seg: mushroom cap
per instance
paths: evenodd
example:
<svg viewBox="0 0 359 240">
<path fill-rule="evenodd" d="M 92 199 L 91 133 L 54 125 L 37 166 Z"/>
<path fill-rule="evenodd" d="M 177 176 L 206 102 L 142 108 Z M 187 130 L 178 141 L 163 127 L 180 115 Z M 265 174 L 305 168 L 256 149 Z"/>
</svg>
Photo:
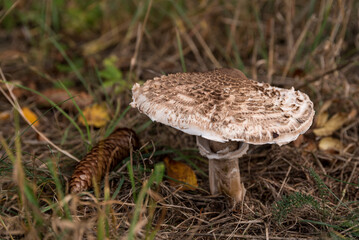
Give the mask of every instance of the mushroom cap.
<svg viewBox="0 0 359 240">
<path fill-rule="evenodd" d="M 308 130 L 312 123 L 314 114 L 313 104 L 306 94 L 293 89 L 285 89 L 273 87 L 266 83 L 262 83 L 248 79 L 242 72 L 236 69 L 221 68 L 206 72 L 190 73 L 178 73 L 154 78 L 145 82 L 142 86 L 135 84 L 132 89 L 133 101 L 130 105 L 148 116 L 153 120 L 173 127 L 191 135 L 196 135 L 211 140 L 220 142 L 233 141 L 241 141 L 252 144 L 276 144 L 281 145 L 292 141 Z"/>
</svg>

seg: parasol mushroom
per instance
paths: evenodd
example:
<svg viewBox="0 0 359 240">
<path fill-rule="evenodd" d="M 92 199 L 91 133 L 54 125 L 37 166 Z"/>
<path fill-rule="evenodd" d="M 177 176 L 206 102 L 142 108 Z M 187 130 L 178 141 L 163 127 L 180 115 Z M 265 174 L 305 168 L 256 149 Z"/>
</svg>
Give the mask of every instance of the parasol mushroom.
<svg viewBox="0 0 359 240">
<path fill-rule="evenodd" d="M 240 173 L 237 160 L 246 153 L 249 144 L 275 144 L 282 145 L 293 141 L 301 134 L 305 133 L 312 124 L 314 113 L 313 104 L 307 95 L 299 91 L 275 87 L 248 79 L 241 71 L 234 69 L 221 68 L 206 72 L 190 73 L 178 73 L 154 78 L 145 82 L 142 86 L 135 84 L 132 89 L 133 101 L 130 105 L 145 114 L 153 120 L 170 126 L 189 134 L 197 136 L 197 144 L 201 154 L 209 159 L 209 177 L 211 194 L 223 193 L 231 197 L 237 202 L 243 200 L 245 193 L 244 185 L 240 180 Z"/>
</svg>

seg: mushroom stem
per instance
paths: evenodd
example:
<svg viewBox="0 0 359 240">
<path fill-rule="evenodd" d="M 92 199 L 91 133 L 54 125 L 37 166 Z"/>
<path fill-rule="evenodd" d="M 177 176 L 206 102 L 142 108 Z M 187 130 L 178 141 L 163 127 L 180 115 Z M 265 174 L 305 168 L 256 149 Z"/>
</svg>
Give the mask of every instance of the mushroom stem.
<svg viewBox="0 0 359 240">
<path fill-rule="evenodd" d="M 240 176 L 240 172 L 238 163 L 238 159 L 247 152 L 248 144 L 241 142 L 231 142 L 231 141 L 223 143 L 208 140 L 201 137 L 197 137 L 197 144 L 199 148 L 201 155 L 207 157 L 209 160 L 209 178 L 210 188 L 211 194 L 223 193 L 233 198 L 235 202 L 239 202 L 244 199 L 245 191 L 244 185 L 241 183 Z"/>
<path fill-rule="evenodd" d="M 222 160 L 214 159 L 209 159 L 209 176 L 210 188 L 211 194 L 223 193 L 233 198 L 235 202 L 243 201 L 245 193 L 245 189 L 243 184 L 240 179 L 240 172 L 238 164 L 238 159 L 220 159 Z"/>
</svg>

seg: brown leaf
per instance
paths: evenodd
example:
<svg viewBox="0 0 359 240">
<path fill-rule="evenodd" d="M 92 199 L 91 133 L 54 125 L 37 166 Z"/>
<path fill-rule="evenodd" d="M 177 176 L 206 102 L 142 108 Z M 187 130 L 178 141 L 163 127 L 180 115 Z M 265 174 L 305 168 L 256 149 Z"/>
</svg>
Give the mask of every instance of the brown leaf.
<svg viewBox="0 0 359 240">
<path fill-rule="evenodd" d="M 304 69 L 300 68 L 296 68 L 292 73 L 293 74 L 290 74 L 291 77 L 296 78 L 296 77 L 299 78 L 304 78 L 306 75 L 306 73 Z"/>
<path fill-rule="evenodd" d="M 76 109 L 76 108 L 72 101 L 72 100 L 68 93 L 63 89 L 48 89 L 44 91 L 43 90 L 42 94 L 57 104 L 61 104 L 61 107 L 66 110 L 71 111 L 77 110 Z M 70 93 L 74 100 L 81 109 L 82 109 L 92 104 L 93 100 L 92 96 L 83 91 L 69 90 Z M 46 106 L 51 106 L 50 102 L 49 102 L 44 98 L 40 96 L 37 99 L 37 103 Z"/>
<path fill-rule="evenodd" d="M 328 100 L 325 102 L 324 103 L 321 107 L 319 111 L 319 113 L 327 112 L 327 111 L 330 107 L 331 106 L 333 101 L 332 100 Z"/>
<path fill-rule="evenodd" d="M 356 116 L 357 115 L 357 111 L 354 107 L 348 115 L 348 121 L 349 121 L 353 120 Z"/>
<path fill-rule="evenodd" d="M 112 133 L 109 137 L 101 141 L 95 146 L 92 149 L 81 161 L 76 167 L 69 184 L 71 193 L 75 193 L 87 190 L 88 188 L 92 187 L 92 180 L 94 179 L 98 182 L 122 160 L 130 155 L 131 146 L 135 149 L 139 148 L 139 141 L 137 135 L 133 130 L 125 128 L 119 128 Z"/>
<path fill-rule="evenodd" d="M 299 148 L 303 143 L 305 139 L 304 135 L 299 135 L 297 139 L 293 142 L 293 145 L 297 148 Z"/>
<path fill-rule="evenodd" d="M 327 100 L 321 107 L 318 113 L 316 118 L 315 123 L 316 128 L 320 128 L 323 127 L 326 122 L 327 122 L 329 115 L 327 111 L 332 104 L 333 101 L 331 100 Z"/>
<path fill-rule="evenodd" d="M 195 190 L 198 186 L 197 179 L 195 174 L 193 170 L 186 164 L 176 161 L 169 159 L 171 158 L 165 157 L 164 162 L 166 167 L 167 175 L 171 178 L 175 179 L 178 181 L 170 180 L 169 181 L 172 186 L 177 186 L 182 185 L 179 189 L 183 191 L 188 190 Z"/>
<path fill-rule="evenodd" d="M 38 116 L 27 107 L 23 107 L 22 110 L 23 113 L 25 117 L 29 122 L 35 126 L 39 126 L 40 123 L 38 119 Z"/>
<path fill-rule="evenodd" d="M 83 114 L 86 119 L 88 125 L 97 127 L 98 128 L 105 126 L 109 121 L 110 119 L 106 106 L 102 104 L 103 105 L 98 104 L 94 104 L 94 105 L 86 107 L 83 111 Z M 86 125 L 84 118 L 80 115 L 79 118 L 79 122 L 84 125 Z"/>
<path fill-rule="evenodd" d="M 25 98 L 31 96 L 32 94 L 31 92 L 20 87 L 16 86 L 17 85 L 21 85 L 36 90 L 36 86 L 35 82 L 30 79 L 25 79 L 27 78 L 19 80 L 15 80 L 9 81 L 9 82 L 8 86 L 16 98 Z M 4 85 L 5 84 L 0 83 L 0 88 L 7 89 Z"/>
<path fill-rule="evenodd" d="M 1 52 L 0 57 L 0 61 L 6 61 L 15 60 L 20 59 L 18 58 L 25 59 L 26 57 L 26 55 L 22 52 L 15 50 L 5 50 Z"/>
<path fill-rule="evenodd" d="M 343 148 L 343 146 L 340 140 L 335 138 L 329 137 L 323 137 L 319 142 L 319 149 L 323 151 L 335 151 L 340 152 Z"/>
<path fill-rule="evenodd" d="M 329 116 L 328 112 L 320 112 L 317 117 L 316 120 L 315 126 L 318 128 L 322 128 L 328 120 Z"/>
<path fill-rule="evenodd" d="M 349 114 L 345 113 L 337 113 L 326 122 L 323 127 L 314 129 L 313 131 L 316 136 L 329 136 L 337 130 L 341 128 L 349 119 Z"/>
<path fill-rule="evenodd" d="M 303 149 L 304 151 L 311 152 L 315 152 L 317 150 L 317 146 L 316 141 L 315 141 L 311 139 L 309 139 L 306 144 L 304 148 Z"/>
</svg>

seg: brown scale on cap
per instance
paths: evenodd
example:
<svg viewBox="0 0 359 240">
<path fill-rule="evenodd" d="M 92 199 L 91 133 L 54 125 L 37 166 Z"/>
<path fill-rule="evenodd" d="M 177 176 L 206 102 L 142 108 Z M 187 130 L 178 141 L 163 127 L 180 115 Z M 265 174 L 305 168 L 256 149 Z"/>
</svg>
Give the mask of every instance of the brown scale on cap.
<svg viewBox="0 0 359 240">
<path fill-rule="evenodd" d="M 122 160 L 130 155 L 131 147 L 136 150 L 139 146 L 139 141 L 134 131 L 126 128 L 119 128 L 113 132 L 110 136 L 103 140 L 102 140 L 95 146 L 92 149 L 77 165 L 70 181 L 70 193 L 75 193 L 85 191 L 92 186 L 92 179 L 95 178 L 97 182 L 98 182 Z"/>
<path fill-rule="evenodd" d="M 284 89 L 273 87 L 266 83 L 261 83 L 248 79 L 240 70 L 224 68 L 206 72 L 194 73 L 178 73 L 160 77 L 149 80 L 142 86 L 135 84 L 133 88 L 133 101 L 131 105 L 147 115 L 153 120 L 176 128 L 193 135 L 200 135 L 207 139 L 220 142 L 229 141 L 242 141 L 253 144 L 276 143 L 280 145 L 293 141 L 310 127 L 314 115 L 313 104 L 307 95 L 293 89 Z"/>
</svg>

